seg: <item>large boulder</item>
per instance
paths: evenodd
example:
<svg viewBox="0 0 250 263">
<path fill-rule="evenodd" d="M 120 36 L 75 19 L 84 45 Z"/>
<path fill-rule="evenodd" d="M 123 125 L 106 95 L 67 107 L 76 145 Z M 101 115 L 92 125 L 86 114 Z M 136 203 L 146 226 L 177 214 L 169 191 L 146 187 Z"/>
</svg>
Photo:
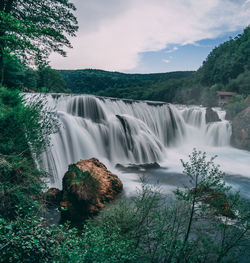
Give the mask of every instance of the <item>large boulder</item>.
<svg viewBox="0 0 250 263">
<path fill-rule="evenodd" d="M 62 215 L 67 219 L 75 221 L 81 220 L 97 213 L 104 205 L 104 203 L 112 200 L 121 192 L 123 187 L 122 183 L 119 178 L 108 170 L 105 165 L 98 160 L 94 158 L 87 160 L 82 160 L 74 164 L 69 165 L 69 168 L 63 178 L 63 189 L 62 200 L 60 204 L 62 208 Z"/>
<path fill-rule="evenodd" d="M 212 108 L 208 107 L 206 110 L 206 116 L 205 114 L 206 123 L 216 122 L 221 121 L 216 111 L 215 112 Z"/>
<path fill-rule="evenodd" d="M 236 147 L 242 149 L 249 150 L 250 152 L 250 107 L 247 107 L 247 108 L 235 116 L 235 117 L 232 122 L 232 144 Z"/>
</svg>

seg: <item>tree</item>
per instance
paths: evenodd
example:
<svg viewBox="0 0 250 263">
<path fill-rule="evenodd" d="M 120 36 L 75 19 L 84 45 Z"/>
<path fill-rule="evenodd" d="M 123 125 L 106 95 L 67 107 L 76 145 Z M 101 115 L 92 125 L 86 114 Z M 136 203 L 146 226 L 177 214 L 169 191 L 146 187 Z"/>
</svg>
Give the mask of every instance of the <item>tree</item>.
<svg viewBox="0 0 250 263">
<path fill-rule="evenodd" d="M 4 58 L 4 65 L 5 63 L 4 72 L 4 80 L 3 84 L 7 87 L 10 87 L 14 89 L 18 89 L 22 87 L 23 83 L 23 81 L 25 78 L 25 66 L 14 56 L 9 56 Z"/>
<path fill-rule="evenodd" d="M 223 179 L 225 175 L 214 162 L 215 156 L 207 161 L 206 154 L 194 149 L 192 153 L 189 157 L 191 161 L 187 162 L 181 161 L 184 169 L 184 173 L 188 179 L 188 185 L 181 189 L 177 189 L 175 193 L 178 199 L 185 202 L 188 209 L 188 213 L 183 231 L 183 236 L 180 245 L 180 251 L 176 262 L 188 262 L 186 259 L 189 254 L 190 246 L 195 244 L 199 245 L 200 253 L 205 260 L 199 262 L 234 262 L 231 257 L 235 256 L 249 241 L 250 226 L 249 223 L 250 216 L 249 211 L 249 201 L 241 199 L 238 193 L 229 192 L 231 188 L 226 185 Z M 223 261 L 226 257 L 230 257 L 230 261 Z M 206 256 L 211 259 L 206 261 Z M 236 248 L 239 249 L 236 254 Z"/>
<path fill-rule="evenodd" d="M 225 191 L 225 184 L 222 180 L 224 174 L 220 171 L 218 166 L 213 163 L 214 158 L 207 162 L 206 159 L 206 154 L 199 152 L 194 149 L 193 153 L 189 156 L 190 158 L 190 162 L 185 162 L 181 160 L 184 169 L 184 173 L 188 178 L 189 184 L 184 191 L 177 189 L 176 194 L 179 199 L 184 200 L 188 202 L 190 206 L 190 213 L 187 222 L 187 227 L 185 231 L 183 241 L 182 250 L 184 250 L 187 243 L 190 237 L 192 227 L 196 213 L 200 210 L 200 204 L 203 205 L 201 201 L 203 196 L 207 192 L 212 190 L 218 192 Z M 180 256 L 183 256 L 183 253 L 180 253 Z"/>
<path fill-rule="evenodd" d="M 41 68 L 38 70 L 39 80 L 38 87 L 39 85 L 40 90 L 48 92 L 54 91 L 52 92 L 64 92 L 64 88 L 66 84 L 61 75 L 58 71 L 52 69 L 52 68 L 48 66 L 46 67 Z"/>
<path fill-rule="evenodd" d="M 39 78 L 39 75 L 37 71 L 32 69 L 28 67 L 27 67 L 25 71 L 25 78 L 23 80 L 23 86 L 29 90 L 36 91 L 37 91 Z"/>
<path fill-rule="evenodd" d="M 74 36 L 78 28 L 76 18 L 72 12 L 76 10 L 75 6 L 67 0 L 1 0 L 0 5 L 0 84 L 3 84 L 4 61 L 4 57 L 14 54 L 24 61 L 31 61 L 37 64 L 43 63 L 48 57 L 51 52 L 56 52 L 65 57 L 66 54 L 62 47 L 72 48 L 67 36 Z"/>
</svg>

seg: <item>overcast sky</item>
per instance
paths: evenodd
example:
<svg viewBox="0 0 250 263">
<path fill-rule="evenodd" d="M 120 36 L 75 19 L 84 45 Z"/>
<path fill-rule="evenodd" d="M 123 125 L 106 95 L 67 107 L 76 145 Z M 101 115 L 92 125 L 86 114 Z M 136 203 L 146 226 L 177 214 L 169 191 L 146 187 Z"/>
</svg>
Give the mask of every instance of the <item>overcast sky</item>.
<svg viewBox="0 0 250 263">
<path fill-rule="evenodd" d="M 80 26 L 77 37 L 72 39 L 73 49 L 69 50 L 66 59 L 54 54 L 50 57 L 51 67 L 59 69 L 75 69 L 94 68 L 114 71 L 147 73 L 152 72 L 166 72 L 180 70 L 196 70 L 212 49 L 219 44 L 240 33 L 250 22 L 250 0 L 73 0 L 78 10 L 76 14 Z"/>
</svg>

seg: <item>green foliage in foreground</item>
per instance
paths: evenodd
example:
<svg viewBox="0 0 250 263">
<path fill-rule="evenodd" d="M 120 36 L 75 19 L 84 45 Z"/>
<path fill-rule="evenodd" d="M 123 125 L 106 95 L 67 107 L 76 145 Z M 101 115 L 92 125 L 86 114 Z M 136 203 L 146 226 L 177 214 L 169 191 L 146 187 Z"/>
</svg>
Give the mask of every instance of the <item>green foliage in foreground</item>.
<svg viewBox="0 0 250 263">
<path fill-rule="evenodd" d="M 47 226 L 44 219 L 30 216 L 20 217 L 13 221 L 0 220 L 0 247 L 1 255 L 0 262 L 104 262 L 108 263 L 129 262 L 153 262 L 190 263 L 239 262 L 240 258 L 249 252 L 249 234 L 250 229 L 249 222 L 250 217 L 249 210 L 249 202 L 240 199 L 238 195 L 232 194 L 222 181 L 223 174 L 214 164 L 212 159 L 207 162 L 205 154 L 195 151 L 190 157 L 190 162 L 183 162 L 184 172 L 189 180 L 189 186 L 184 189 L 180 189 L 176 192 L 178 199 L 162 196 L 157 188 L 151 186 L 143 179 L 142 187 L 133 198 L 122 199 L 119 203 L 108 208 L 96 218 L 86 222 L 83 231 L 71 230 L 67 225 L 55 226 Z M 227 201 L 231 211 L 235 214 L 234 218 L 223 217 L 218 214 L 218 206 L 201 201 L 201 193 L 193 190 L 200 187 L 210 187 L 227 195 Z"/>
<path fill-rule="evenodd" d="M 38 158 L 42 151 L 49 145 L 48 135 L 56 131 L 57 124 L 56 117 L 53 112 L 49 112 L 41 98 L 37 96 L 29 99 L 28 103 L 24 104 L 24 98 L 20 95 L 18 91 L 8 89 L 1 87 L 0 90 L 0 213 L 3 218 L 15 218 L 17 214 L 16 206 L 21 206 L 29 213 L 29 208 L 33 206 L 36 210 L 40 209 L 36 201 L 41 199 L 42 191 L 44 187 L 44 183 L 42 183 L 42 177 L 46 175 L 37 169 L 33 159 L 34 157 Z"/>
<path fill-rule="evenodd" d="M 25 98 L 16 90 L 12 91 L 5 88 L 0 88 L 0 135 L 1 133 L 0 142 L 0 153 L 8 155 L 26 154 L 26 156 L 31 154 L 31 148 L 34 155 L 38 156 L 44 150 L 49 143 L 48 135 L 56 131 L 57 123 L 55 114 L 48 109 L 44 101 L 42 96 L 37 95 L 27 98 L 27 102 L 24 102 Z"/>
</svg>

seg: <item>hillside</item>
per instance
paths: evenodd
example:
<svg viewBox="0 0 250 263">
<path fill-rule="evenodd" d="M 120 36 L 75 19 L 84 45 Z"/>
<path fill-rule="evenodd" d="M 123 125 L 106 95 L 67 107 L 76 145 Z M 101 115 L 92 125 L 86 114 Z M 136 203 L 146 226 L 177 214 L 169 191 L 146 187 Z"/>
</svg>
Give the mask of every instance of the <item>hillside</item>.
<svg viewBox="0 0 250 263">
<path fill-rule="evenodd" d="M 62 76 L 66 83 L 66 88 L 71 89 L 73 93 L 86 93 L 105 96 L 119 97 L 123 98 L 136 99 L 151 99 L 155 89 L 158 89 L 168 83 L 182 79 L 192 75 L 193 71 L 181 72 L 162 73 L 150 74 L 128 74 L 116 72 L 111 72 L 100 70 L 87 69 L 85 70 L 59 70 Z M 172 99 L 170 95 L 169 98 L 161 98 L 161 100 L 167 100 Z"/>
<path fill-rule="evenodd" d="M 216 90 L 234 91 L 245 97 L 250 94 L 250 27 L 247 27 L 242 34 L 216 47 L 208 56 L 201 67 L 195 72 L 190 71 L 150 74 L 127 74 L 123 73 L 89 69 L 81 70 L 58 70 L 66 83 L 65 89 L 71 89 L 73 93 L 83 93 L 132 99 L 162 100 L 161 101 L 189 104 L 202 104 L 212 106 L 216 106 Z"/>
<path fill-rule="evenodd" d="M 231 84 L 231 80 L 236 79 L 240 74 L 249 73 L 250 67 L 250 27 L 247 27 L 242 34 L 240 34 L 236 37 L 222 44 L 217 47 L 209 54 L 207 58 L 203 63 L 202 67 L 198 70 L 197 74 L 200 75 L 200 80 L 202 84 L 206 86 L 210 86 L 218 83 L 225 85 L 225 89 Z M 235 88 L 234 86 L 233 90 L 237 92 L 247 92 L 240 89 L 242 87 Z M 249 94 L 249 88 L 248 91 Z"/>
<path fill-rule="evenodd" d="M 242 34 L 240 34 L 234 38 L 214 48 L 203 63 L 203 64 L 191 77 L 184 80 L 181 88 L 178 89 L 175 100 L 181 103 L 190 104 L 188 103 L 201 104 L 211 106 L 216 106 L 216 91 L 229 91 L 236 92 L 240 95 L 235 99 L 237 103 L 243 105 L 238 108 L 244 108 L 244 101 L 249 94 L 250 96 L 250 27 L 247 27 Z"/>
</svg>

